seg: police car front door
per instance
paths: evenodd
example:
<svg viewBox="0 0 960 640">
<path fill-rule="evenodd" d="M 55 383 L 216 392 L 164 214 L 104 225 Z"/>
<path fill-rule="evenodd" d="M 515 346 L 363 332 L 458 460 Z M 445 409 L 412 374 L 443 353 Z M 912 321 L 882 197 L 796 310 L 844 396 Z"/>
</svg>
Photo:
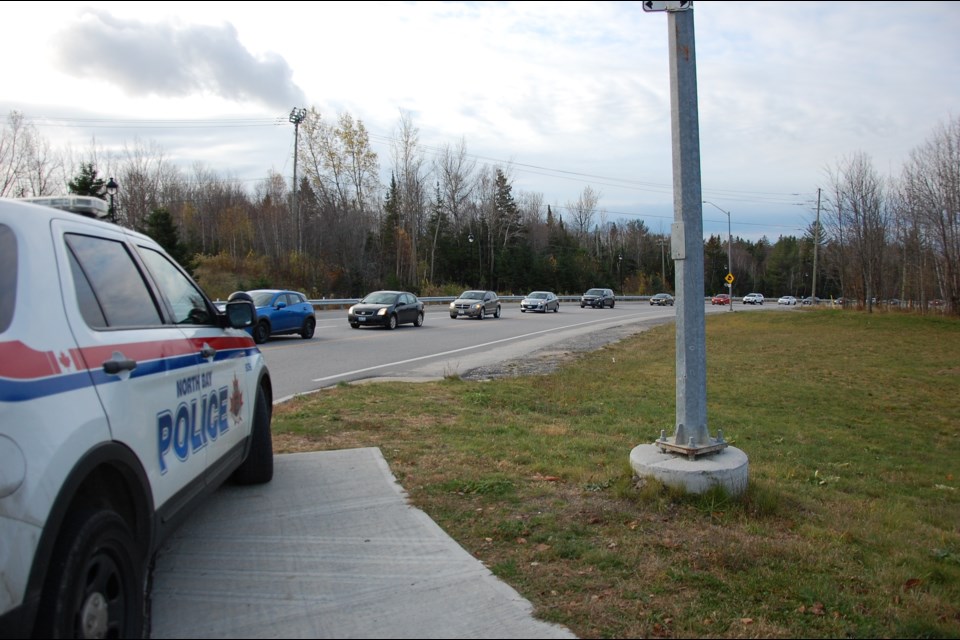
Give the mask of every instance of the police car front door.
<svg viewBox="0 0 960 640">
<path fill-rule="evenodd" d="M 138 246 L 138 250 L 165 302 L 172 320 L 183 332 L 197 357 L 198 374 L 194 385 L 198 394 L 198 428 L 207 458 L 206 477 L 213 479 L 224 474 L 239 463 L 243 456 L 246 437 L 251 430 L 257 380 L 250 372 L 255 368 L 256 360 L 262 357 L 250 334 L 240 329 L 226 329 L 219 326 L 213 305 L 185 274 L 163 254 L 150 247 Z"/>
<path fill-rule="evenodd" d="M 87 227 L 78 217 L 78 222 L 56 221 L 53 228 L 61 280 L 74 286 L 63 286 L 65 312 L 80 349 L 70 365 L 88 370 L 107 417 L 113 440 L 128 446 L 136 455 L 148 477 L 156 509 L 166 506 L 172 511 L 202 490 L 208 443 L 201 397 L 203 380 L 194 347 L 180 327 L 170 323 L 144 269 L 121 230 Z"/>
</svg>

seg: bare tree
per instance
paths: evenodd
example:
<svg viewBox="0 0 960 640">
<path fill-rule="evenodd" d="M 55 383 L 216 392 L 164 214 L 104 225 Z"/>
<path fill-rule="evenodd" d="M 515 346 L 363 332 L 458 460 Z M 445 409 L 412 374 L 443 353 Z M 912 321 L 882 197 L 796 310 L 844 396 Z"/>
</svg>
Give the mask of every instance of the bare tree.
<svg viewBox="0 0 960 640">
<path fill-rule="evenodd" d="M 874 169 L 868 157 L 862 153 L 857 153 L 850 158 L 839 162 L 837 167 L 831 171 L 832 197 L 828 198 L 828 207 L 833 213 L 832 227 L 845 236 L 841 243 L 846 241 L 852 263 L 857 267 L 859 291 L 871 309 L 874 295 L 882 290 L 883 265 L 889 230 L 889 214 L 883 182 Z"/>
<path fill-rule="evenodd" d="M 413 124 L 408 113 L 401 111 L 401 117 L 392 148 L 393 160 L 399 188 L 399 204 L 400 226 L 404 231 L 405 242 L 397 244 L 397 256 L 396 275 L 401 281 L 416 285 L 419 281 L 417 269 L 419 254 L 418 242 L 424 232 L 428 198 L 426 186 L 429 176 L 424 167 L 425 163 L 424 154 L 419 145 L 419 131 Z"/>
<path fill-rule="evenodd" d="M 587 234 L 592 231 L 593 218 L 596 213 L 596 210 L 601 194 L 588 185 L 582 191 L 577 201 L 567 203 L 566 207 L 572 216 L 576 231 L 575 232 L 582 245 L 584 244 Z"/>
<path fill-rule="evenodd" d="M 934 273 L 950 311 L 955 314 L 960 314 L 960 118 L 954 118 L 948 124 L 939 126 L 927 142 L 913 151 L 903 171 L 901 182 L 904 205 L 910 217 L 918 224 L 920 237 L 931 249 L 934 262 Z"/>
</svg>

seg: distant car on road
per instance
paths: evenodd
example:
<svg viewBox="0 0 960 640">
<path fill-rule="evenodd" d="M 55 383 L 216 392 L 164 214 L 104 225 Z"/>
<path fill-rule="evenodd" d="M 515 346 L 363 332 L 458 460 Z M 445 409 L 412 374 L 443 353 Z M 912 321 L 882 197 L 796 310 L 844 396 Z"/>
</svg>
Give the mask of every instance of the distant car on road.
<svg viewBox="0 0 960 640">
<path fill-rule="evenodd" d="M 658 293 L 650 298 L 650 306 L 674 306 L 674 298 L 672 295 L 665 293 Z"/>
<path fill-rule="evenodd" d="M 615 305 L 615 296 L 611 288 L 591 288 L 581 296 L 580 305 L 581 308 L 588 306 L 595 308 L 603 308 L 608 306 L 612 309 Z"/>
<path fill-rule="evenodd" d="M 417 327 L 422 326 L 424 319 L 424 303 L 410 292 L 385 290 L 372 292 L 348 309 L 348 322 L 352 328 L 358 329 L 362 326 L 381 326 L 387 329 L 395 329 L 398 325 L 409 323 Z"/>
<path fill-rule="evenodd" d="M 252 297 L 257 313 L 257 322 L 250 331 L 258 344 L 264 343 L 272 336 L 299 333 L 303 339 L 309 339 L 313 337 L 316 325 L 315 311 L 303 293 L 288 290 L 263 289 L 246 292 Z"/>
<path fill-rule="evenodd" d="M 501 306 L 498 295 L 494 291 L 486 290 L 466 290 L 457 299 L 450 303 L 449 312 L 452 320 L 462 316 L 481 319 L 488 315 L 492 315 L 496 318 L 500 318 Z"/>
<path fill-rule="evenodd" d="M 796 305 L 798 301 L 796 297 L 788 295 L 778 298 L 778 305 L 786 305 L 790 306 L 792 305 Z"/>
<path fill-rule="evenodd" d="M 559 308 L 559 299 L 554 293 L 547 291 L 533 291 L 526 296 L 520 303 L 520 308 L 521 312 L 532 311 L 545 313 L 549 311 L 558 312 Z"/>
<path fill-rule="evenodd" d="M 714 295 L 711 299 L 711 305 L 730 305 L 730 298 L 729 294 L 721 293 Z"/>
<path fill-rule="evenodd" d="M 805 306 L 817 305 L 820 303 L 820 299 L 816 297 L 811 297 L 809 296 L 804 298 L 800 303 Z"/>
</svg>

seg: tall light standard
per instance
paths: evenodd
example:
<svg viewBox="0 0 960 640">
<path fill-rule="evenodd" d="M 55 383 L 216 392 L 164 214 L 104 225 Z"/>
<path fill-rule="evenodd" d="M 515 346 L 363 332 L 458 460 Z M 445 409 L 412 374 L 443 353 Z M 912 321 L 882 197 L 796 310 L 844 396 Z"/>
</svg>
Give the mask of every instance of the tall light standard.
<svg viewBox="0 0 960 640">
<path fill-rule="evenodd" d="M 663 289 L 667 289 L 667 286 L 665 278 L 665 255 L 664 253 L 665 239 L 661 237 L 658 242 L 661 250 L 661 281 Z"/>
<path fill-rule="evenodd" d="M 727 215 L 728 219 L 728 273 L 726 277 L 728 281 L 727 285 L 729 289 L 730 301 L 729 310 L 733 312 L 733 295 L 732 256 L 731 213 L 723 209 L 711 202 L 707 201 L 702 202 L 706 204 L 710 204 Z"/>
<path fill-rule="evenodd" d="M 293 108 L 290 113 L 289 120 L 295 127 L 294 163 L 293 172 L 293 196 L 294 200 L 293 205 L 295 209 L 295 219 L 297 227 L 297 247 L 298 253 L 302 253 L 303 249 L 302 244 L 302 226 L 301 222 L 297 180 L 298 135 L 299 126 L 306 117 L 306 108 Z"/>
<path fill-rule="evenodd" d="M 119 186 L 112 176 L 105 186 L 106 186 L 106 190 L 110 200 L 108 215 L 110 222 L 116 223 L 114 198 L 118 191 Z"/>
<path fill-rule="evenodd" d="M 624 294 L 623 285 L 622 264 L 623 256 L 621 251 L 618 256 L 618 272 L 620 283 L 621 296 L 625 295 Z"/>
</svg>

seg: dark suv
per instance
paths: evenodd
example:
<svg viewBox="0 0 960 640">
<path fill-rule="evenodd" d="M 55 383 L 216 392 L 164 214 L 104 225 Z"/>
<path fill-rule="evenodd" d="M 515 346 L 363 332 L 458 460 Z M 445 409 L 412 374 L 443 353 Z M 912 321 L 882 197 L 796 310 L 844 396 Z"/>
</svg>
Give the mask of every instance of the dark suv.
<svg viewBox="0 0 960 640">
<path fill-rule="evenodd" d="M 607 288 L 592 288 L 581 296 L 580 303 L 581 308 L 588 306 L 596 308 L 602 308 L 608 306 L 612 309 L 615 304 L 615 297 L 613 291 Z"/>
</svg>

